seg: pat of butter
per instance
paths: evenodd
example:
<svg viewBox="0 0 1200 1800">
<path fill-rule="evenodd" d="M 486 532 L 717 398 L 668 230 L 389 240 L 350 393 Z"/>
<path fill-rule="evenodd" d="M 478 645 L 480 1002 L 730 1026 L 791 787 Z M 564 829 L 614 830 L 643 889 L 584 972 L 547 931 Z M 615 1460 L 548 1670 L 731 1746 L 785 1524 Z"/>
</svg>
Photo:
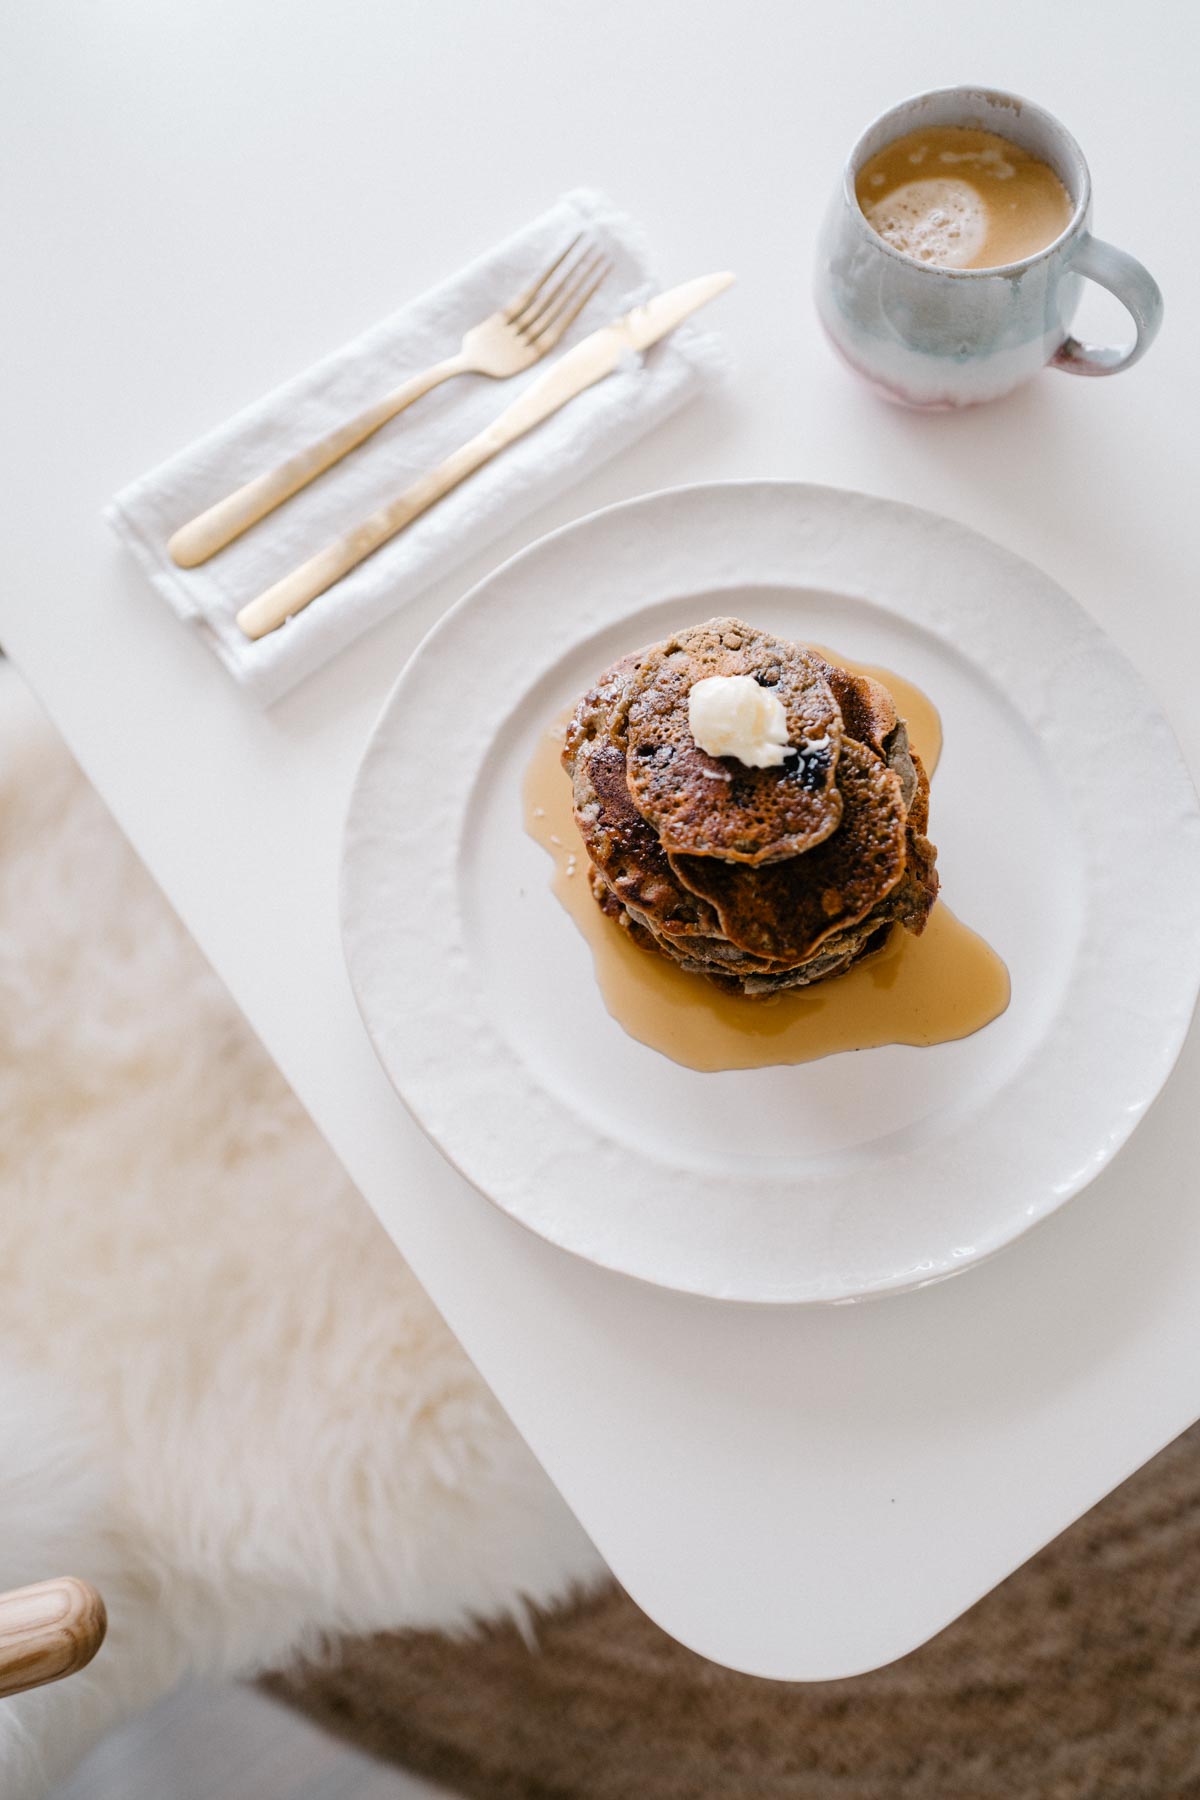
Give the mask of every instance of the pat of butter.
<svg viewBox="0 0 1200 1800">
<path fill-rule="evenodd" d="M 794 750 L 788 744 L 786 713 L 776 693 L 759 685 L 750 675 L 708 677 L 697 682 L 690 689 L 688 703 L 689 728 L 698 747 L 713 756 L 731 756 L 751 767 L 762 768 L 780 765 Z"/>
</svg>

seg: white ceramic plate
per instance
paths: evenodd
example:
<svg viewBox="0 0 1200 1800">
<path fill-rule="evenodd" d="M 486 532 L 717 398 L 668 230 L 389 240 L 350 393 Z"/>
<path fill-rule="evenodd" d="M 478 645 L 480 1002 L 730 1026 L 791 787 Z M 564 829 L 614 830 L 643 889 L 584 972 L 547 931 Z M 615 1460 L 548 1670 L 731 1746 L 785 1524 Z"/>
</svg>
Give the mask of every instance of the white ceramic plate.
<svg viewBox="0 0 1200 1800">
<path fill-rule="evenodd" d="M 351 980 L 383 1066 L 421 1125 L 463 1174 L 515 1218 L 554 1243 L 612 1269 L 678 1290 L 745 1301 L 843 1301 L 940 1279 L 997 1250 L 1086 1185 L 1126 1139 L 1164 1082 L 1184 1038 L 1200 978 L 1200 811 L 1171 731 L 1132 669 L 1071 598 L 1037 569 L 962 527 L 894 502 L 787 482 L 749 482 L 676 489 L 608 509 L 546 537 L 480 583 L 427 637 L 398 681 L 370 742 L 349 809 L 343 868 L 343 928 Z M 583 937 L 551 892 L 549 858 L 523 831 L 520 785 L 538 732 L 619 653 L 723 611 L 903 672 L 935 699 L 946 731 L 931 812 L 945 897 L 1009 964 L 1010 1009 L 974 1037 L 928 1049 L 889 1047 L 792 1067 L 703 1074 L 684 1069 L 628 1037 L 603 1007 Z"/>
</svg>

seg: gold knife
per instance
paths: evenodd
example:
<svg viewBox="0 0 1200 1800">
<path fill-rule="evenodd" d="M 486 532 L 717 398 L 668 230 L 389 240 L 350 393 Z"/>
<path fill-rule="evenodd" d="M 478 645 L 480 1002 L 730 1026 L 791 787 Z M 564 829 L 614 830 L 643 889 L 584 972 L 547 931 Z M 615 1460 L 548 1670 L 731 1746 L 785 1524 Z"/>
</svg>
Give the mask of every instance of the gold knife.
<svg viewBox="0 0 1200 1800">
<path fill-rule="evenodd" d="M 582 392 L 614 371 L 628 351 L 643 351 L 671 331 L 689 315 L 730 286 L 736 277 L 726 272 L 701 277 L 663 293 L 588 336 L 539 377 L 484 430 L 402 493 L 242 608 L 236 621 L 247 637 L 255 640 L 278 628 L 374 552 L 469 475 Z"/>
</svg>

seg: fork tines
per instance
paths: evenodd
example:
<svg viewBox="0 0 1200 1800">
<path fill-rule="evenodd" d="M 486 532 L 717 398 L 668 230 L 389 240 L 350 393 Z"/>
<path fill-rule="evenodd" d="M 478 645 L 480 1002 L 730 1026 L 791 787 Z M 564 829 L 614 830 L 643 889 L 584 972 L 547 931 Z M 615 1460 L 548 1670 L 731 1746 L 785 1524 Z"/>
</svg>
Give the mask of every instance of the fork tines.
<svg viewBox="0 0 1200 1800">
<path fill-rule="evenodd" d="M 522 292 L 506 311 L 505 317 L 523 339 L 543 354 L 557 343 L 612 271 L 613 265 L 603 251 L 592 246 L 585 246 L 577 257 L 573 255 L 585 236 L 580 232 L 531 286 Z"/>
</svg>

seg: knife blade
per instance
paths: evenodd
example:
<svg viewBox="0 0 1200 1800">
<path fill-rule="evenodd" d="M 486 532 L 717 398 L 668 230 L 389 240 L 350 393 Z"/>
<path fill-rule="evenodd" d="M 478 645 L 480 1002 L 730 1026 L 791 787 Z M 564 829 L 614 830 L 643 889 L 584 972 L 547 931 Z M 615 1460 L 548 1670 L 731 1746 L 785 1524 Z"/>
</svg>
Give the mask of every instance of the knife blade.
<svg viewBox="0 0 1200 1800">
<path fill-rule="evenodd" d="M 314 600 L 478 468 L 592 386 L 612 373 L 628 354 L 646 350 L 734 282 L 734 274 L 722 271 L 684 283 L 635 307 L 613 323 L 596 330 L 560 358 L 517 397 L 490 425 L 404 492 L 242 608 L 236 622 L 248 638 L 257 639 L 274 630 Z"/>
<path fill-rule="evenodd" d="M 614 370 L 629 352 L 646 350 L 735 281 L 733 273 L 723 272 L 698 278 L 667 291 L 634 308 L 612 324 L 596 330 L 560 358 L 507 407 L 480 437 L 487 437 L 491 431 L 505 431 L 505 444 L 532 428 Z"/>
</svg>

